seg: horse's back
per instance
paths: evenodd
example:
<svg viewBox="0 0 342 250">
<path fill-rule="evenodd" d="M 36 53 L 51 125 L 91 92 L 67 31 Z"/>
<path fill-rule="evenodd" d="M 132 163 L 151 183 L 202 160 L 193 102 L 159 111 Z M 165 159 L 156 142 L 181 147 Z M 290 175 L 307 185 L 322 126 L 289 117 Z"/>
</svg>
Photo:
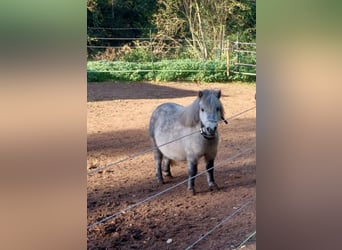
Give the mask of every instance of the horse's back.
<svg viewBox="0 0 342 250">
<path fill-rule="evenodd" d="M 155 136 L 155 130 L 158 129 L 167 130 L 169 126 L 176 122 L 177 116 L 184 108 L 184 107 L 178 104 L 174 103 L 166 103 L 159 105 L 153 112 L 150 120 L 149 131 L 151 137 L 154 138 Z"/>
</svg>

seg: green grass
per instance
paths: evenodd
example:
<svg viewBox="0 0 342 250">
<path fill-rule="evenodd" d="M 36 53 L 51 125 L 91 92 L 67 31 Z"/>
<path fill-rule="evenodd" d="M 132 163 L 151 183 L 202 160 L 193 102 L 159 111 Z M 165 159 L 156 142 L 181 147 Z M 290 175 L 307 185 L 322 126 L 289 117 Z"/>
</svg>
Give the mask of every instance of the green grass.
<svg viewBox="0 0 342 250">
<path fill-rule="evenodd" d="M 153 64 L 150 62 L 144 63 L 117 61 L 89 61 L 87 64 L 87 80 L 90 82 L 117 81 L 152 81 L 150 80 L 159 81 L 190 81 L 213 82 L 242 81 L 255 81 L 255 78 L 248 76 L 231 74 L 228 78 L 226 74 L 226 65 L 225 61 L 202 61 L 187 59 L 182 60 L 165 60 L 154 62 Z"/>
</svg>

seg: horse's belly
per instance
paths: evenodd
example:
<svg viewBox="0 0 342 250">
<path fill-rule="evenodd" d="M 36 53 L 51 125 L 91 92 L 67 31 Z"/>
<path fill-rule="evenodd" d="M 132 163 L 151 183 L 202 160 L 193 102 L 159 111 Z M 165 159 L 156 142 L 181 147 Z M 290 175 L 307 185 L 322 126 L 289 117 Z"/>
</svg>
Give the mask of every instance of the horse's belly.
<svg viewBox="0 0 342 250">
<path fill-rule="evenodd" d="M 172 143 L 159 147 L 159 149 L 162 153 L 165 156 L 170 159 L 177 161 L 185 161 L 187 158 L 187 156 L 185 148 L 183 146 L 185 145 L 182 145 L 176 142 L 172 142 Z M 166 142 L 162 143 L 158 143 L 158 145 L 162 145 Z"/>
<path fill-rule="evenodd" d="M 213 144 L 209 147 L 204 144 L 202 136 L 198 133 L 182 139 L 174 141 L 170 138 L 166 140 L 156 140 L 158 145 L 162 145 L 166 143 L 166 145 L 159 147 L 159 149 L 162 153 L 164 155 L 168 158 L 177 161 L 186 161 L 190 155 L 190 157 L 199 158 L 215 148 L 215 142 L 211 141 Z M 179 138 L 182 136 L 180 135 L 175 138 Z M 168 142 L 171 142 L 171 143 L 169 145 Z"/>
<path fill-rule="evenodd" d="M 168 158 L 172 160 L 179 161 L 186 161 L 187 159 L 187 157 L 184 151 L 176 150 L 176 151 L 174 150 L 160 149 L 163 154 L 164 155 Z"/>
</svg>

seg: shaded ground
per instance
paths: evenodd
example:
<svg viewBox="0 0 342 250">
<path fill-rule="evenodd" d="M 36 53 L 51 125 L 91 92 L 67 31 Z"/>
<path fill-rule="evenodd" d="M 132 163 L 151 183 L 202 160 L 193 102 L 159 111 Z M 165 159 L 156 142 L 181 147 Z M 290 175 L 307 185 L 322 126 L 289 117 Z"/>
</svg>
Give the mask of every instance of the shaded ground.
<svg viewBox="0 0 342 250">
<path fill-rule="evenodd" d="M 256 171 L 255 148 L 232 161 L 226 160 L 237 153 L 255 145 L 255 121 L 256 113 L 255 109 L 230 121 L 228 125 L 219 123 L 220 140 L 215 172 L 216 181 L 221 190 L 209 192 L 205 174 L 196 178 L 196 189 L 198 193 L 194 196 L 188 193 L 185 183 L 157 197 L 88 230 L 88 249 L 185 249 L 223 220 L 235 212 L 249 200 L 256 197 Z M 88 156 L 87 167 L 89 171 L 124 158 L 135 153 L 141 152 L 151 147 L 148 135 L 148 122 L 154 108 L 164 102 L 175 102 L 187 106 L 195 99 L 198 90 L 209 88 L 218 88 L 222 90 L 221 100 L 225 108 L 228 117 L 255 105 L 255 85 L 237 84 L 211 84 L 177 83 L 158 84 L 146 83 L 89 83 L 88 88 Z M 152 153 L 147 153 L 131 160 L 123 162 L 93 175 L 88 175 L 88 226 L 100 219 L 116 213 L 186 179 L 187 175 L 186 163 L 181 162 L 172 167 L 173 179 L 166 179 L 167 183 L 159 186 L 155 179 L 154 161 Z M 193 249 L 236 249 L 256 228 L 256 204 L 254 200 L 236 214 L 228 219 L 211 234 L 194 246 Z M 248 241 L 243 249 L 255 249 L 256 236 Z M 199 165 L 199 172 L 205 169 L 202 160 Z M 166 242 L 172 238 L 171 244 Z"/>
</svg>

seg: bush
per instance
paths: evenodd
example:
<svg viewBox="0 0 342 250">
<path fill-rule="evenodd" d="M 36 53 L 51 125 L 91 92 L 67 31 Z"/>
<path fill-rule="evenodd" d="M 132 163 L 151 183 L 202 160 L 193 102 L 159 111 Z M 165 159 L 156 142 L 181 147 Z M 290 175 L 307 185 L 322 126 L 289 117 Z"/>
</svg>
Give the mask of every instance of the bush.
<svg viewBox="0 0 342 250">
<path fill-rule="evenodd" d="M 190 81 L 213 82 L 223 82 L 231 80 L 244 80 L 253 81 L 250 76 L 238 75 L 232 75 L 228 78 L 226 74 L 226 65 L 225 61 L 202 61 L 187 59 L 182 60 L 166 60 L 158 61 L 152 64 L 151 62 L 144 63 L 117 61 L 100 61 L 88 62 L 87 67 L 87 80 L 100 82 L 103 81 L 142 81 L 146 80 L 151 81 L 151 80 L 162 81 Z"/>
</svg>

